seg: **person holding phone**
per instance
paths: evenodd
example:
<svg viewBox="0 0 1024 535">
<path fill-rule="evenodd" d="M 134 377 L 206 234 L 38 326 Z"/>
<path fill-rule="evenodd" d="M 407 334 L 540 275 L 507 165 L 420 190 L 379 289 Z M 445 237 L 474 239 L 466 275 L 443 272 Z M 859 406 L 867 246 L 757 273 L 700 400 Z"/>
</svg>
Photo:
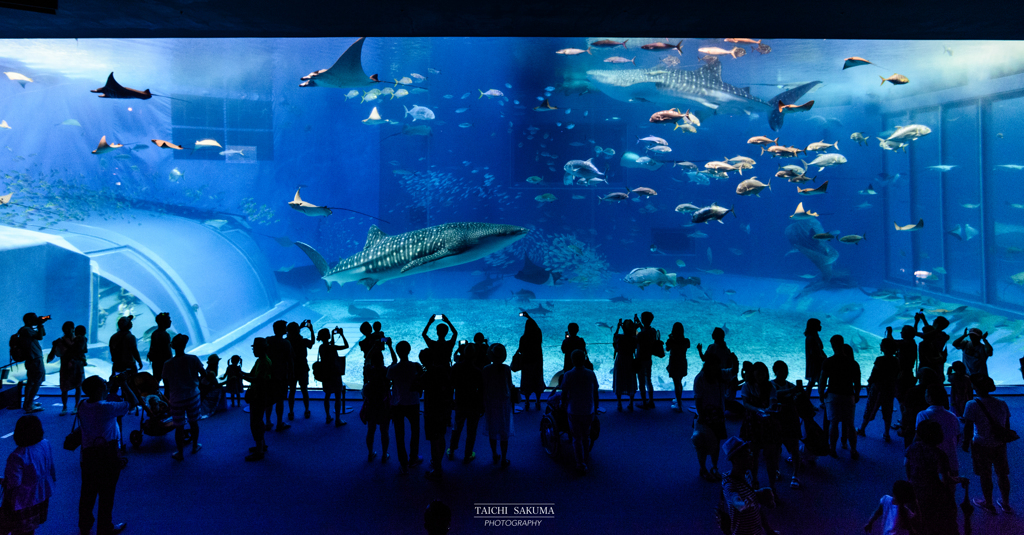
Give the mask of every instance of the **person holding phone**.
<svg viewBox="0 0 1024 535">
<path fill-rule="evenodd" d="M 441 359 L 434 361 L 450 367 L 452 354 L 458 337 L 458 331 L 445 315 L 441 314 L 437 314 L 431 316 L 422 333 L 422 337 L 434 358 Z M 430 327 L 436 321 L 443 321 L 436 328 L 437 340 L 432 340 L 428 334 Z M 451 339 L 446 339 L 450 329 L 451 333 Z"/>
</svg>

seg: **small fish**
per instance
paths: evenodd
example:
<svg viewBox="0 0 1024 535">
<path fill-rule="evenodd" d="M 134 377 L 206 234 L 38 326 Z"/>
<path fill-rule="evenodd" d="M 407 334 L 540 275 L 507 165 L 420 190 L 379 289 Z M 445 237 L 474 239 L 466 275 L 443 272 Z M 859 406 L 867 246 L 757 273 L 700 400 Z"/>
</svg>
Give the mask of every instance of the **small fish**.
<svg viewBox="0 0 1024 535">
<path fill-rule="evenodd" d="M 698 49 L 699 53 L 715 56 L 726 55 L 730 55 L 735 59 L 743 56 L 746 54 L 746 50 L 739 47 L 735 47 L 729 51 L 718 47 L 703 47 Z"/>
<path fill-rule="evenodd" d="M 465 108 L 465 107 L 463 108 L 459 108 L 455 110 L 455 113 L 460 114 L 465 112 L 469 110 L 469 108 Z"/>
<path fill-rule="evenodd" d="M 394 92 L 391 96 L 392 99 L 397 98 L 401 98 L 405 96 L 409 95 L 409 91 L 403 88 Z"/>
<path fill-rule="evenodd" d="M 926 167 L 927 169 L 934 170 L 941 172 L 947 172 L 957 167 L 957 165 L 935 165 Z"/>
<path fill-rule="evenodd" d="M 677 267 L 685 267 L 686 265 L 685 261 L 681 259 L 677 259 L 675 263 L 676 263 Z"/>
<path fill-rule="evenodd" d="M 808 274 L 803 274 L 798 276 L 800 277 L 800 278 L 808 280 L 816 278 L 816 275 Z"/>
<path fill-rule="evenodd" d="M 243 150 L 238 150 L 231 149 L 220 152 L 219 155 L 224 156 L 229 156 L 234 155 L 245 156 Z"/>
<path fill-rule="evenodd" d="M 548 203 L 553 202 L 557 200 L 556 196 L 550 193 L 545 193 L 537 196 L 536 195 L 535 200 L 541 203 Z"/>
<path fill-rule="evenodd" d="M 668 43 L 660 42 L 653 43 L 644 45 L 641 46 L 641 49 L 651 51 L 657 51 L 676 50 L 681 57 L 681 49 L 683 42 L 681 39 L 676 45 L 672 45 Z"/>
<path fill-rule="evenodd" d="M 527 183 L 536 184 L 542 182 L 543 182 L 543 178 L 539 176 L 531 176 L 526 179 Z"/>
<path fill-rule="evenodd" d="M 755 136 L 748 139 L 747 144 L 768 145 L 777 144 L 778 138 L 772 139 L 765 136 Z"/>
<path fill-rule="evenodd" d="M 486 91 L 486 92 L 482 90 L 478 90 L 481 95 L 477 99 L 484 97 L 482 96 L 487 96 L 488 98 L 497 97 L 504 97 L 504 93 L 497 89 L 490 89 Z"/>
<path fill-rule="evenodd" d="M 79 121 L 78 121 L 74 119 L 68 119 L 58 124 L 60 125 L 57 126 L 73 126 L 80 127 L 82 126 Z"/>
<path fill-rule="evenodd" d="M 737 256 L 739 256 L 743 255 L 743 251 L 737 248 L 729 248 L 728 250 L 733 254 Z"/>
<path fill-rule="evenodd" d="M 858 143 L 858 146 L 867 146 L 868 136 L 861 132 L 855 132 L 850 135 L 850 139 Z"/>
<path fill-rule="evenodd" d="M 208 148 L 223 148 L 216 140 L 210 139 L 204 139 L 198 140 L 194 143 L 193 151 Z"/>
<path fill-rule="evenodd" d="M 556 51 L 555 53 L 561 55 L 571 56 L 578 55 L 584 53 L 591 54 L 590 50 L 589 48 L 585 50 L 581 49 L 573 48 L 567 48 L 561 49 Z"/>
<path fill-rule="evenodd" d="M 617 64 L 631 63 L 635 65 L 635 61 L 636 57 L 635 56 L 631 59 L 626 58 L 617 56 L 611 56 L 613 57 L 606 58 L 603 62 Z"/>
<path fill-rule="evenodd" d="M 882 80 L 880 85 L 884 85 L 884 83 L 888 81 L 893 85 L 901 85 L 909 83 L 909 79 L 907 77 L 897 73 L 894 73 L 893 75 L 887 78 L 880 76 L 881 80 Z"/>
<path fill-rule="evenodd" d="M 172 182 L 177 182 L 183 179 L 185 175 L 177 168 L 175 168 L 170 171 L 168 179 Z"/>
<path fill-rule="evenodd" d="M 708 237 L 708 235 L 707 234 L 700 231 L 696 231 L 688 235 L 688 237 L 695 239 L 703 239 Z"/>
<path fill-rule="evenodd" d="M 426 77 L 422 75 L 415 73 L 411 73 L 410 76 L 414 79 L 421 82 L 426 80 Z"/>
<path fill-rule="evenodd" d="M 470 92 L 467 92 L 461 96 L 460 99 L 464 99 L 468 98 L 471 94 Z"/>
</svg>

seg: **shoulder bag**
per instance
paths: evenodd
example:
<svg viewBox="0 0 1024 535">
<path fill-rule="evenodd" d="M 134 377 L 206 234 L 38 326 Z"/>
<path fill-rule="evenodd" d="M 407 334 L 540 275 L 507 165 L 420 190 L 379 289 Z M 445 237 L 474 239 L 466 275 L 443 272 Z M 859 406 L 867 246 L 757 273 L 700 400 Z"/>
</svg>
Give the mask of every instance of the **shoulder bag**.
<svg viewBox="0 0 1024 535">
<path fill-rule="evenodd" d="M 996 440 L 1005 444 L 1006 443 L 1014 442 L 1020 438 L 1019 434 L 1015 431 L 997 423 L 992 417 L 979 398 L 975 398 L 974 400 L 985 415 L 989 421 L 993 436 Z"/>
<path fill-rule="evenodd" d="M 76 414 L 73 423 L 72 430 L 65 438 L 63 446 L 65 450 L 74 451 L 82 444 L 82 433 L 78 413 L 81 403 L 76 409 Z"/>
</svg>

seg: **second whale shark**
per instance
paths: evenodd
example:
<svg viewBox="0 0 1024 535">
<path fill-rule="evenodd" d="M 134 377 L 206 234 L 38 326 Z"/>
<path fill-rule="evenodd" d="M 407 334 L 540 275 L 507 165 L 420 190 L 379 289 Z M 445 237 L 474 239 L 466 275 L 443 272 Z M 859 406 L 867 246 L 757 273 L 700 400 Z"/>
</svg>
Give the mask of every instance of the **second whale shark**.
<svg viewBox="0 0 1024 535">
<path fill-rule="evenodd" d="M 377 284 L 386 280 L 472 262 L 505 248 L 526 235 L 530 231 L 524 227 L 502 224 L 463 222 L 444 224 L 396 235 L 388 235 L 374 224 L 370 227 L 363 251 L 342 260 L 332 268 L 319 253 L 307 244 L 296 242 L 297 246 L 309 256 L 329 288 L 332 281 L 343 285 L 349 282 L 360 282 L 370 290 Z"/>
<path fill-rule="evenodd" d="M 617 100 L 628 102 L 635 100 L 647 101 L 683 109 L 690 108 L 699 119 L 715 114 L 719 115 L 760 112 L 767 112 L 770 126 L 775 131 L 780 130 L 785 116 L 778 109 L 778 104 L 788 105 L 793 104 L 821 82 L 817 81 L 809 82 L 784 92 L 766 101 L 753 96 L 747 88 L 736 87 L 723 81 L 721 75 L 721 63 L 715 62 L 694 70 L 667 68 L 613 70 L 587 70 L 587 78 L 604 93 Z"/>
</svg>

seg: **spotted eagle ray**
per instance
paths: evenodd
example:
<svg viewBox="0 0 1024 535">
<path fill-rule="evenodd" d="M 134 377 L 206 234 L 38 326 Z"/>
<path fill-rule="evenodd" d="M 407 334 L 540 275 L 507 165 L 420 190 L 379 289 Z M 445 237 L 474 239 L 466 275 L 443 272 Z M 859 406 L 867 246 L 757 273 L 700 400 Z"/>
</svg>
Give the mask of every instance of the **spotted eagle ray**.
<svg viewBox="0 0 1024 535">
<path fill-rule="evenodd" d="M 349 282 L 360 282 L 370 290 L 378 283 L 387 280 L 471 262 L 505 248 L 526 235 L 528 229 L 512 225 L 484 223 L 463 222 L 443 224 L 392 236 L 386 234 L 374 224 L 370 227 L 363 251 L 342 260 L 332 268 L 322 256 L 310 246 L 301 242 L 294 243 L 308 255 L 329 287 L 332 281 L 343 285 Z"/>
<path fill-rule="evenodd" d="M 722 115 L 759 112 L 767 112 L 771 130 L 779 130 L 783 124 L 784 114 L 778 111 L 778 104 L 788 105 L 794 103 L 821 82 L 817 81 L 809 82 L 784 92 L 766 101 L 753 96 L 747 87 L 742 88 L 731 85 L 721 80 L 721 63 L 712 63 L 695 70 L 667 68 L 586 71 L 588 79 L 607 95 L 617 100 L 626 101 L 641 99 L 682 109 L 691 108 L 700 120 L 712 114 Z"/>
<path fill-rule="evenodd" d="M 155 96 L 186 102 L 184 100 L 166 96 L 152 94 L 149 89 L 142 91 L 125 87 L 118 83 L 114 78 L 114 73 L 111 72 L 104 86 L 89 92 L 100 93 L 100 98 L 123 99 L 134 99 L 147 100 Z"/>
</svg>

